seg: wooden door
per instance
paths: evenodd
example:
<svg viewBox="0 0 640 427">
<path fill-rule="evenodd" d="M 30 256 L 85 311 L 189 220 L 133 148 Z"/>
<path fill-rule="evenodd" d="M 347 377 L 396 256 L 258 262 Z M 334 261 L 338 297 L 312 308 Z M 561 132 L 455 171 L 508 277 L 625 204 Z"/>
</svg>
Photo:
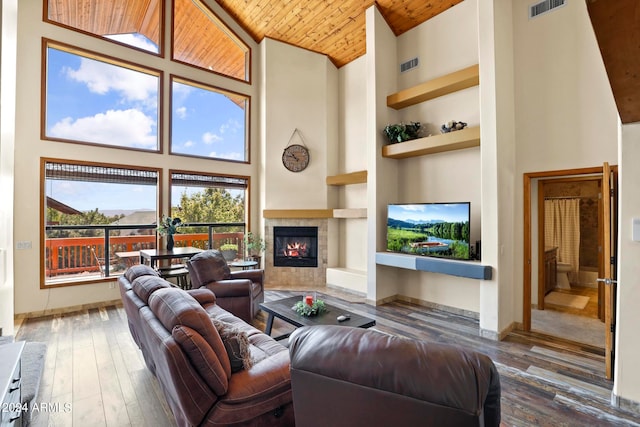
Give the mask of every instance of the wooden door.
<svg viewBox="0 0 640 427">
<path fill-rule="evenodd" d="M 616 281 L 617 273 L 616 269 L 617 259 L 616 255 L 617 241 L 617 219 L 616 174 L 611 172 L 609 164 L 605 162 L 603 166 L 602 194 L 603 220 L 603 276 L 597 281 L 604 284 L 604 311 L 605 333 L 605 363 L 606 377 L 613 380 L 613 365 L 615 358 L 615 317 Z"/>
</svg>

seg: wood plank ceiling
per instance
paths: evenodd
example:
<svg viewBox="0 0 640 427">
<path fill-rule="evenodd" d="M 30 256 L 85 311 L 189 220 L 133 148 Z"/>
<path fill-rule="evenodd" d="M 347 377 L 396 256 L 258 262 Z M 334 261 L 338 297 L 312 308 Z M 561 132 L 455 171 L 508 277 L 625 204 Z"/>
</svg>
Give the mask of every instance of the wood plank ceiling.
<svg viewBox="0 0 640 427">
<path fill-rule="evenodd" d="M 336 66 L 340 67 L 363 55 L 366 51 L 365 20 L 365 10 L 375 3 L 394 33 L 400 35 L 464 0 L 273 0 L 216 0 L 258 44 L 266 37 L 327 55 Z M 92 33 L 101 35 L 137 32 L 157 41 L 157 9 L 163 3 L 159 0 L 49 0 L 49 16 L 57 16 L 58 21 Z M 193 45 L 212 46 L 218 44 L 204 34 L 198 34 L 192 41 Z M 214 0 L 204 0 L 209 3 Z"/>
<path fill-rule="evenodd" d="M 608 76 L 617 107 L 622 123 L 631 123 L 640 122 L 640 3 L 636 0 L 588 0 L 587 7 Z"/>
<path fill-rule="evenodd" d="M 365 10 L 375 2 L 393 32 L 399 35 L 411 29 L 462 1 L 463 0 L 377 0 L 279 0 L 218 0 L 219 4 L 241 25 L 256 42 L 260 42 L 267 37 L 327 55 L 336 66 L 340 67 L 363 55 L 366 51 Z"/>
</svg>

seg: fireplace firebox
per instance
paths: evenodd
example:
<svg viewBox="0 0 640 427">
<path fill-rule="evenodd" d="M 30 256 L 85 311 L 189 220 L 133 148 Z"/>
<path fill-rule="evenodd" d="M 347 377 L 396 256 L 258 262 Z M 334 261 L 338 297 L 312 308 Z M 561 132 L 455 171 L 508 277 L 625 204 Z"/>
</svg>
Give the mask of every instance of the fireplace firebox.
<svg viewBox="0 0 640 427">
<path fill-rule="evenodd" d="M 273 226 L 274 238 L 274 267 L 318 267 L 318 227 L 278 226 Z"/>
</svg>

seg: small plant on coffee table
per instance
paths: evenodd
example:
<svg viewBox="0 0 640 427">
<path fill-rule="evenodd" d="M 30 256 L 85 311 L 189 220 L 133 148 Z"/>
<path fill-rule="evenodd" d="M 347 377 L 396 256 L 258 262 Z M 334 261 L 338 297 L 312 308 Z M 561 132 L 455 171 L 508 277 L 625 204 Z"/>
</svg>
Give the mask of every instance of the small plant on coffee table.
<svg viewBox="0 0 640 427">
<path fill-rule="evenodd" d="M 311 305 L 310 305 L 303 301 L 298 301 L 292 308 L 295 312 L 301 315 L 309 317 L 317 315 L 323 313 L 327 310 L 324 301 L 319 299 L 315 299 Z"/>
</svg>

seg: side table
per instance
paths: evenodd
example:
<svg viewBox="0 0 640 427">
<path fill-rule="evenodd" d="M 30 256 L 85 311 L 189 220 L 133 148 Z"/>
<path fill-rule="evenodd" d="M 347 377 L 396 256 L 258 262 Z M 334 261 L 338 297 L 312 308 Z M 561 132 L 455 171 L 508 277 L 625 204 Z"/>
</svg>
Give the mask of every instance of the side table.
<svg viewBox="0 0 640 427">
<path fill-rule="evenodd" d="M 257 266 L 259 262 L 255 261 L 234 261 L 236 262 L 232 262 L 228 263 L 229 267 L 238 267 L 243 269 L 241 270 L 246 270 L 251 269 Z"/>
</svg>

